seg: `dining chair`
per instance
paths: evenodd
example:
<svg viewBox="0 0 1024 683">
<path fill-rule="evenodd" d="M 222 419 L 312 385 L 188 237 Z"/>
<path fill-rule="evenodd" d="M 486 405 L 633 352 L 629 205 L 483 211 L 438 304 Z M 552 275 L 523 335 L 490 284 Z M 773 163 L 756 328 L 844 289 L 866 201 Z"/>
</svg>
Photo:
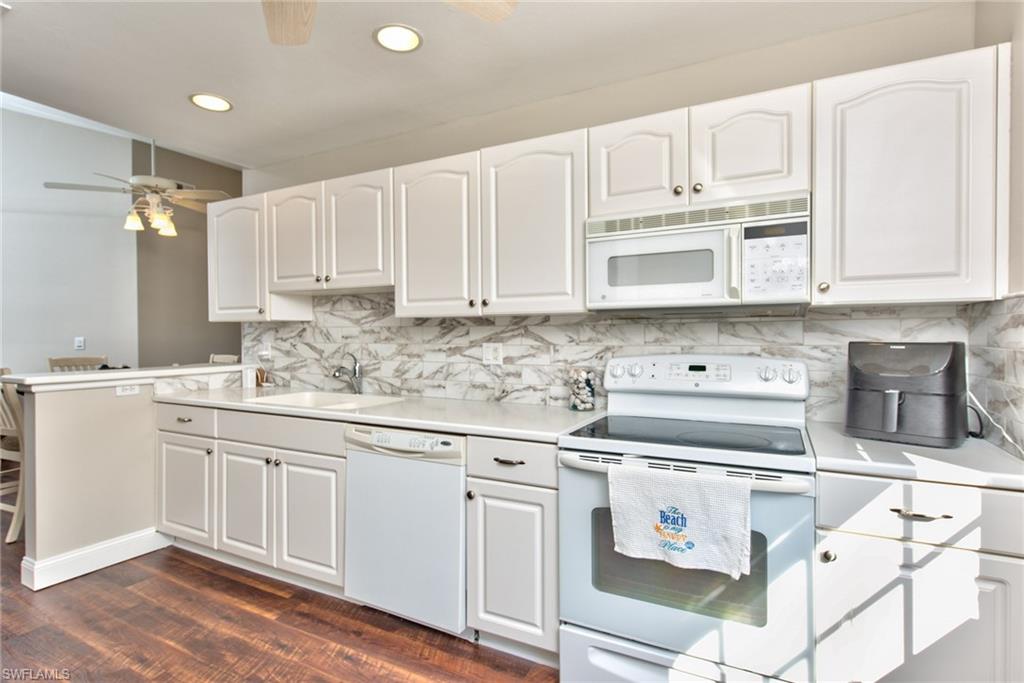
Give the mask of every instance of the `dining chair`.
<svg viewBox="0 0 1024 683">
<path fill-rule="evenodd" d="M 100 366 L 108 363 L 108 358 L 105 356 L 73 356 L 69 357 L 51 357 L 48 359 L 50 372 L 69 372 L 97 370 Z"/>
<path fill-rule="evenodd" d="M 11 512 L 13 516 L 5 541 L 10 544 L 18 538 L 24 518 L 24 438 L 22 409 L 15 385 L 6 383 L 1 385 L 2 395 L 0 402 L 0 499 L 10 494 L 17 494 L 14 504 L 0 502 L 0 510 Z M 0 368 L 0 375 L 10 374 L 10 368 Z M 14 467 L 6 467 L 6 463 L 15 463 Z"/>
<path fill-rule="evenodd" d="M 210 354 L 209 361 L 210 364 L 235 364 L 239 363 L 239 356 L 231 354 L 215 354 Z"/>
</svg>

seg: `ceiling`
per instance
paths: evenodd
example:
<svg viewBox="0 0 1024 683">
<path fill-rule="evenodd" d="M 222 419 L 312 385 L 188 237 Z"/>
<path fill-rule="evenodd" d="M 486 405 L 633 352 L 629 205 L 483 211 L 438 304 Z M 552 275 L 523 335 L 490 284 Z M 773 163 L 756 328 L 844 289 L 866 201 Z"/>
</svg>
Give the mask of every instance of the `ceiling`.
<svg viewBox="0 0 1024 683">
<path fill-rule="evenodd" d="M 666 70 L 807 35 L 928 9 L 935 3 L 874 2 L 824 3 L 792 2 L 521 2 L 511 19 L 492 25 L 441 2 L 319 2 L 311 41 L 303 47 L 278 47 L 269 43 L 259 2 L 39 2 L 8 0 L 14 6 L 2 18 L 2 85 L 3 91 L 155 139 L 163 145 L 245 167 L 257 167 Z M 388 53 L 371 41 L 372 30 L 391 21 L 415 26 L 425 36 L 422 48 L 409 54 Z M 186 96 L 200 90 L 229 97 L 236 109 L 226 114 L 207 113 L 192 106 Z"/>
</svg>

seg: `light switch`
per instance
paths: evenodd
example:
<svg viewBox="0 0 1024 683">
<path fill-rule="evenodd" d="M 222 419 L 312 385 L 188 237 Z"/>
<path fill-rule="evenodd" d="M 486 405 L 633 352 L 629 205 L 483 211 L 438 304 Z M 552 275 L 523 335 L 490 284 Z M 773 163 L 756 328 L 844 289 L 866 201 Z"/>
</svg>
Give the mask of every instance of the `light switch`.
<svg viewBox="0 0 1024 683">
<path fill-rule="evenodd" d="M 482 346 L 482 360 L 483 364 L 492 364 L 503 365 L 503 358 L 502 343 L 484 343 Z"/>
<path fill-rule="evenodd" d="M 86 339 L 83 335 L 74 337 L 73 346 L 74 350 L 78 351 L 85 350 L 86 346 Z"/>
</svg>

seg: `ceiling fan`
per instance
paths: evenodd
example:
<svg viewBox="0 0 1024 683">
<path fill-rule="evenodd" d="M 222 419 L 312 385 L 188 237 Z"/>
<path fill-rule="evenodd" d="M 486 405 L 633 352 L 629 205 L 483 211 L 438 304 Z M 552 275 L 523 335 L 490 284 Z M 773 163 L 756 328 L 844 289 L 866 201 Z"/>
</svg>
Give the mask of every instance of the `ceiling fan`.
<svg viewBox="0 0 1024 683">
<path fill-rule="evenodd" d="M 316 11 L 316 0 L 262 0 L 262 7 L 270 41 L 277 45 L 302 45 L 309 41 Z M 511 16 L 519 0 L 444 0 L 457 9 L 492 23 L 500 22 Z"/>
<path fill-rule="evenodd" d="M 134 231 L 144 231 L 144 226 L 138 211 L 144 214 L 153 228 L 162 236 L 173 237 L 177 234 L 172 218 L 174 209 L 164 203 L 205 214 L 207 202 L 230 198 L 229 194 L 220 190 L 196 189 L 194 185 L 155 175 L 155 141 L 151 146 L 151 175 L 133 175 L 128 180 L 98 172 L 94 175 L 121 182 L 124 186 L 93 185 L 58 182 L 43 182 L 44 188 L 53 189 L 122 193 L 138 196 L 133 203 L 125 222 L 124 229 Z"/>
</svg>

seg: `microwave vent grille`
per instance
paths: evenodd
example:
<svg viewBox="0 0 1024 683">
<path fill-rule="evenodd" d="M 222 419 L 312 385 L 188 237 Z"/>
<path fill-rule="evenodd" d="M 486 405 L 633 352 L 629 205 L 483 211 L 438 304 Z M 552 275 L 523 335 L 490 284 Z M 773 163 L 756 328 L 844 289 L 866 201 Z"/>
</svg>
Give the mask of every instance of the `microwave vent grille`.
<svg viewBox="0 0 1024 683">
<path fill-rule="evenodd" d="M 765 201 L 748 204 L 682 211 L 670 213 L 614 219 L 595 219 L 587 222 L 587 236 L 595 236 L 637 231 L 654 230 L 663 228 L 705 224 L 792 214 L 808 213 L 810 199 L 803 197 Z"/>
</svg>

